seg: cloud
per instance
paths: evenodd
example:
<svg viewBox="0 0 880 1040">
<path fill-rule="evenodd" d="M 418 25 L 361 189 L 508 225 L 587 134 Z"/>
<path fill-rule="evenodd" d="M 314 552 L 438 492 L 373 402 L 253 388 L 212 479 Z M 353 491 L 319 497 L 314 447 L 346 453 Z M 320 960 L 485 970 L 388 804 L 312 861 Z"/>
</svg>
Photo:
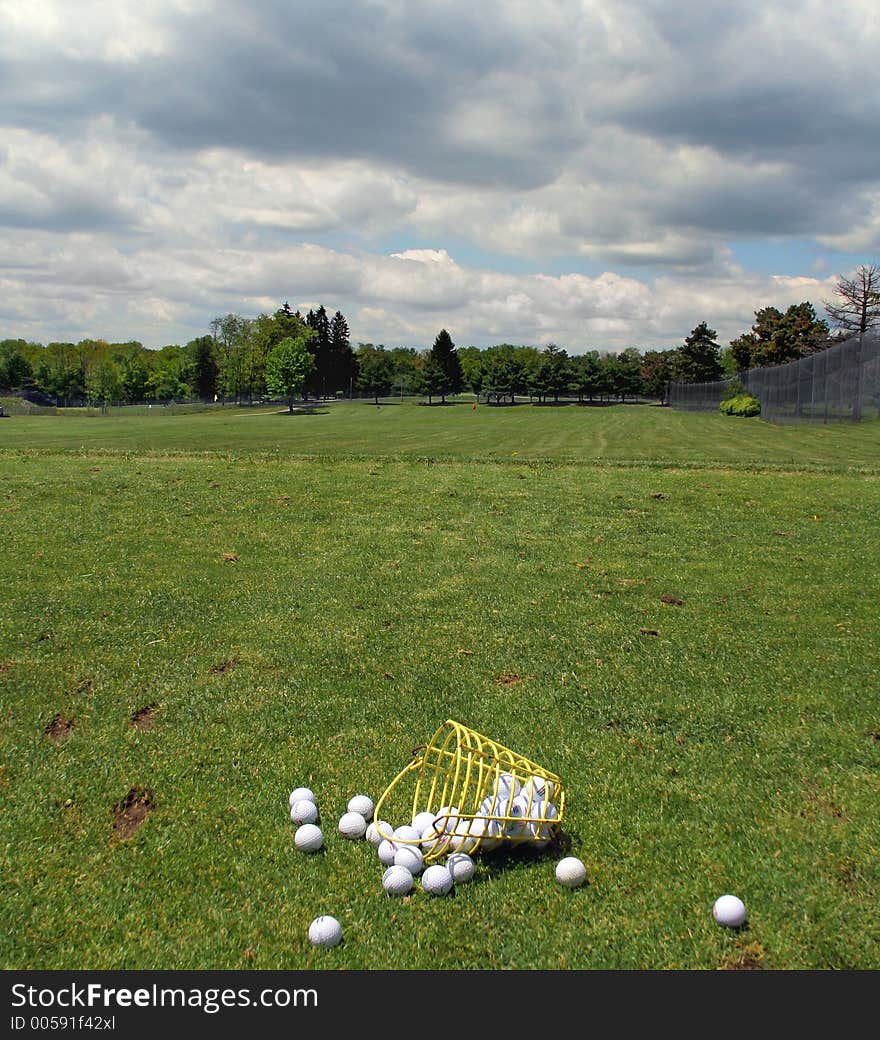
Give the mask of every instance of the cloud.
<svg viewBox="0 0 880 1040">
<path fill-rule="evenodd" d="M 747 327 L 757 306 L 828 298 L 827 285 L 811 276 L 880 252 L 880 178 L 876 158 L 876 97 L 880 90 L 880 19 L 869 0 L 746 0 L 738 4 L 652 0 L 486 0 L 480 5 L 453 0 L 332 0 L 310 6 L 279 0 L 119 0 L 0 2 L 0 255 L 0 315 L 7 334 L 66 339 L 108 331 L 155 345 L 199 335 L 217 312 L 275 307 L 285 299 L 330 303 L 348 313 L 355 339 L 430 343 L 438 328 L 458 323 L 460 341 L 557 341 L 574 349 L 679 341 L 702 319 L 731 336 Z M 742 242 L 803 242 L 804 266 L 758 275 L 733 264 L 732 247 Z"/>
</svg>

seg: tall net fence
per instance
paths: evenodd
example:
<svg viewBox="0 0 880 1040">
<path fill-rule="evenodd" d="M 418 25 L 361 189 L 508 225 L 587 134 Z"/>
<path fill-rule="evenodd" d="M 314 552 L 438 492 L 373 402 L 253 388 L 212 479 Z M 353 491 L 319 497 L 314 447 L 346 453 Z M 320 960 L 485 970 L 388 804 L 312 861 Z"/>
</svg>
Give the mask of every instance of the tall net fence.
<svg viewBox="0 0 880 1040">
<path fill-rule="evenodd" d="M 880 331 L 870 330 L 861 336 L 855 336 L 823 351 L 779 366 L 749 369 L 738 376 L 748 392 L 760 401 L 762 418 L 775 423 L 823 423 L 875 419 L 880 417 Z M 670 406 L 681 410 L 716 411 L 732 380 L 726 379 L 702 384 L 670 383 L 668 399 Z"/>
</svg>

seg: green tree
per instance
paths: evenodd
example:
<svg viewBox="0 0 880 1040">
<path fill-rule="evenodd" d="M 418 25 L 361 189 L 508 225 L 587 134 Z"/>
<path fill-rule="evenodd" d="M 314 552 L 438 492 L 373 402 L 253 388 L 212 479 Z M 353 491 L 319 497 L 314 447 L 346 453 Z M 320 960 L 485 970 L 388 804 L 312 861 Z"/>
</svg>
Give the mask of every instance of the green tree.
<svg viewBox="0 0 880 1040">
<path fill-rule="evenodd" d="M 579 402 L 583 402 L 585 394 L 591 402 L 600 389 L 602 384 L 600 359 L 598 352 L 594 350 L 571 358 L 572 382 L 573 389 L 578 393 Z"/>
<path fill-rule="evenodd" d="M 379 402 L 379 395 L 386 395 L 390 393 L 394 384 L 394 361 L 383 345 L 363 344 L 358 347 L 357 355 L 358 367 L 357 384 L 360 389 L 373 395 L 377 406 Z"/>
<path fill-rule="evenodd" d="M 533 383 L 532 388 L 537 395 L 540 401 L 545 401 L 547 394 L 552 394 L 555 402 L 559 401 L 559 396 L 567 390 L 571 381 L 571 371 L 570 360 L 566 351 L 553 343 L 549 343 L 542 351 L 539 365 L 533 375 Z"/>
<path fill-rule="evenodd" d="M 669 382 L 672 377 L 672 366 L 675 351 L 667 349 L 647 351 L 643 355 L 641 371 L 645 394 L 665 402 Z"/>
<path fill-rule="evenodd" d="M 265 379 L 267 388 L 270 392 L 287 398 L 289 411 L 292 415 L 294 396 L 303 393 L 306 384 L 314 369 L 314 359 L 309 349 L 309 344 L 316 334 L 310 329 L 304 326 L 298 336 L 285 338 L 272 348 L 266 358 L 265 371 Z"/>
<path fill-rule="evenodd" d="M 447 330 L 442 329 L 436 338 L 430 352 L 431 357 L 443 374 L 439 392 L 441 396 L 441 403 L 445 403 L 447 395 L 453 395 L 461 392 L 463 388 L 463 377 L 461 363 L 452 340 Z"/>
<path fill-rule="evenodd" d="M 28 345 L 22 340 L 7 339 L 0 342 L 0 391 L 6 392 L 24 389 L 33 376 L 33 369 L 25 353 Z"/>
<path fill-rule="evenodd" d="M 633 397 L 642 395 L 645 390 L 644 381 L 642 377 L 642 356 L 636 347 L 629 347 L 617 355 L 614 367 L 614 392 L 619 395 L 621 402 L 625 402 L 627 396 Z"/>
<path fill-rule="evenodd" d="M 814 308 L 808 301 L 790 306 L 784 313 L 772 306 L 763 308 L 755 312 L 755 320 L 750 331 L 731 341 L 729 347 L 729 354 L 737 371 L 741 372 L 753 367 L 775 366 L 819 351 L 830 345 L 828 324 L 823 320 L 817 318 Z"/>
<path fill-rule="evenodd" d="M 104 356 L 98 360 L 91 366 L 87 377 L 86 388 L 90 399 L 99 402 L 104 412 L 108 404 L 120 400 L 122 395 L 122 382 L 118 367 L 109 356 Z"/>
<path fill-rule="evenodd" d="M 214 339 L 209 335 L 203 335 L 188 342 L 184 348 L 188 358 L 191 374 L 191 387 L 194 396 L 203 401 L 213 401 L 217 392 L 218 367 L 214 354 Z"/>
<path fill-rule="evenodd" d="M 329 377 L 328 391 L 333 393 L 349 389 L 356 373 L 356 361 L 350 342 L 350 332 L 348 323 L 341 311 L 336 310 L 330 324 L 329 365 Z"/>
<path fill-rule="evenodd" d="M 720 357 L 720 348 L 716 340 L 717 332 L 709 328 L 704 320 L 686 337 L 683 345 L 676 350 L 673 365 L 673 378 L 681 382 L 691 383 L 710 382 L 720 379 L 723 373 Z"/>
<path fill-rule="evenodd" d="M 824 303 L 825 308 L 836 327 L 846 333 L 862 334 L 870 328 L 880 325 L 880 266 L 873 264 L 863 264 L 857 268 L 852 277 L 839 277 L 834 292 L 837 300 Z"/>
</svg>

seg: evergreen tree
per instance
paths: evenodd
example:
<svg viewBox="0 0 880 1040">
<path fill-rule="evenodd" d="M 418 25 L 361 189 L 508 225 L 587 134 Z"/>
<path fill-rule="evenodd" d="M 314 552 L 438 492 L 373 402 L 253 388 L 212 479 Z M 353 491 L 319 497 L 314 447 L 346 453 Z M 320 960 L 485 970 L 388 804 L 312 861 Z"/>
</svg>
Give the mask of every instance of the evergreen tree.
<svg viewBox="0 0 880 1040">
<path fill-rule="evenodd" d="M 204 335 L 190 341 L 185 348 L 191 368 L 191 382 L 194 395 L 203 401 L 213 401 L 217 391 L 218 366 L 214 354 L 214 339 L 209 335 Z M 128 385 L 128 380 L 124 378 L 124 383 Z"/>
<path fill-rule="evenodd" d="M 698 383 L 716 381 L 722 377 L 723 369 L 720 359 L 720 348 L 716 340 L 717 332 L 709 328 L 704 320 L 686 337 L 683 345 L 677 349 L 673 364 L 673 378 L 681 382 Z"/>
<path fill-rule="evenodd" d="M 331 336 L 330 323 L 324 306 L 320 305 L 316 311 L 309 310 L 306 320 L 308 326 L 314 331 L 315 335 L 310 344 L 309 348 L 315 360 L 314 370 L 307 383 L 307 389 L 316 396 L 326 396 L 328 390 L 336 390 L 332 385 L 331 366 Z"/>
<path fill-rule="evenodd" d="M 341 390 L 348 390 L 356 373 L 356 364 L 354 354 L 351 348 L 349 326 L 343 314 L 337 309 L 330 324 L 330 389 L 334 392 Z"/>
<path fill-rule="evenodd" d="M 455 346 L 448 332 L 443 328 L 436 338 L 430 352 L 430 356 L 438 366 L 443 375 L 441 384 L 438 391 L 444 404 L 447 395 L 460 393 L 463 387 L 463 377 L 461 363 L 456 351 Z"/>
</svg>

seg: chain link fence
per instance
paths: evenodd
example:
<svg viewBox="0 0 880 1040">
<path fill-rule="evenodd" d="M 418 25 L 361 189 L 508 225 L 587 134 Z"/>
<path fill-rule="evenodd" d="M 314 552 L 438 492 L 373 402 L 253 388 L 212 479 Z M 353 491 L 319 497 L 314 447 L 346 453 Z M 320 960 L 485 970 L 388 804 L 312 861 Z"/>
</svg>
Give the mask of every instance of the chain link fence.
<svg viewBox="0 0 880 1040">
<path fill-rule="evenodd" d="M 821 423 L 868 420 L 880 417 L 880 331 L 870 330 L 815 354 L 779 366 L 751 368 L 737 376 L 749 393 L 760 401 L 762 418 L 773 423 Z M 693 384 L 670 382 L 667 403 L 676 409 L 694 411 L 716 411 L 733 379 L 725 379 L 707 383 Z"/>
</svg>

